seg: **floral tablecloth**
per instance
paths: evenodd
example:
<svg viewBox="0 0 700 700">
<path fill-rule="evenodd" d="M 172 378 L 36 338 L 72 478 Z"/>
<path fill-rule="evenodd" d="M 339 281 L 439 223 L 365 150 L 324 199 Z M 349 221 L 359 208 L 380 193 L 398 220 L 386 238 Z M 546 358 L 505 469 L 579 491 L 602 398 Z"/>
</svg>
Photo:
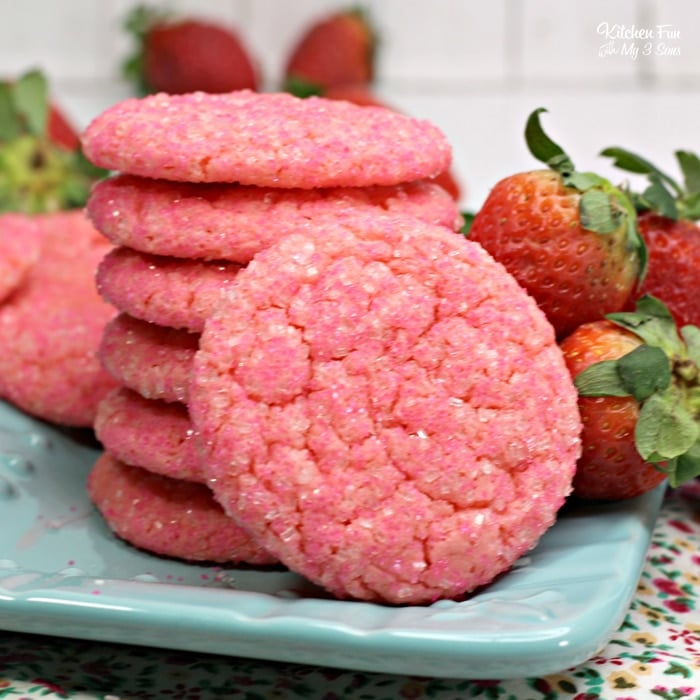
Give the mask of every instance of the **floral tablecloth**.
<svg viewBox="0 0 700 700">
<path fill-rule="evenodd" d="M 434 698 L 439 700 L 477 698 L 484 700 L 594 700 L 681 699 L 700 700 L 700 494 L 690 491 L 668 493 L 660 514 L 635 597 L 624 622 L 603 651 L 586 663 L 546 677 L 501 681 L 469 681 L 363 673 L 319 667 L 259 661 L 0 632 L 0 699 L 146 700 L 165 698 L 173 700 L 213 700 L 227 697 L 241 700 L 310 698 L 317 700 L 384 700 Z"/>
</svg>

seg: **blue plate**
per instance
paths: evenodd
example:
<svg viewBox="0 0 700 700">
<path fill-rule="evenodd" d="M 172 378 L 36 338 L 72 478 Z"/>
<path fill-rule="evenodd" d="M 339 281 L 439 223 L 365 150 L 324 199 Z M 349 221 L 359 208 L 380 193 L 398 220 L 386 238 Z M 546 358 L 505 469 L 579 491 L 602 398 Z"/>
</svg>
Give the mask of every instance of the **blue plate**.
<svg viewBox="0 0 700 700">
<path fill-rule="evenodd" d="M 86 498 L 85 479 L 99 452 L 70 434 L 35 420 L 0 401 L 0 629 L 320 665 L 357 670 L 451 678 L 492 679 L 539 676 L 563 670 L 594 656 L 621 624 L 635 590 L 665 488 L 622 503 L 582 506 L 567 505 L 536 548 L 510 571 L 465 601 L 441 601 L 429 606 L 396 607 L 335 600 L 286 569 L 231 568 L 181 563 L 140 552 L 114 537 Z"/>
</svg>

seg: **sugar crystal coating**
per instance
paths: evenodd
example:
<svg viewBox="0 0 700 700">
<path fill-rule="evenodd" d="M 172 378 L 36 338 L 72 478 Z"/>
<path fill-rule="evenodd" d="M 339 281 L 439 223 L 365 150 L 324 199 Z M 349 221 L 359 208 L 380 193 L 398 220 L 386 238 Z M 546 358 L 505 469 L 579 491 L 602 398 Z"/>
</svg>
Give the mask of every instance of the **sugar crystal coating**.
<svg viewBox="0 0 700 700">
<path fill-rule="evenodd" d="M 94 164 L 107 169 L 147 177 L 188 182 L 236 182 L 246 185 L 289 188 L 350 187 L 396 184 L 436 176 L 448 167 L 451 161 L 451 149 L 444 134 L 433 124 L 380 107 L 363 107 L 345 102 L 316 97 L 301 99 L 285 93 L 261 93 L 238 91 L 225 94 L 192 93 L 184 95 L 159 94 L 125 100 L 106 109 L 89 124 L 82 137 L 84 153 Z"/>
<path fill-rule="evenodd" d="M 112 242 L 151 254 L 212 260 L 227 260 L 246 263 L 259 251 L 282 236 L 309 225 L 318 217 L 361 210 L 396 211 L 457 230 L 464 223 L 455 202 L 447 192 L 432 182 L 420 181 L 385 187 L 314 189 L 310 190 L 269 188 L 224 184 L 177 183 L 125 175 L 117 175 L 95 184 L 86 208 L 97 228 Z"/>
<path fill-rule="evenodd" d="M 91 426 L 98 401 L 117 384 L 101 366 L 97 357 L 97 350 L 104 326 L 115 314 L 114 308 L 101 299 L 96 290 L 94 279 L 98 263 L 112 247 L 95 229 L 81 209 L 34 216 L 33 220 L 40 231 L 41 254 L 21 283 L 0 307 L 0 395 L 26 412 L 51 422 L 80 427 Z"/>
<path fill-rule="evenodd" d="M 186 330 L 197 333 L 201 331 L 205 319 L 218 304 L 225 290 L 234 280 L 240 268 L 238 264 L 221 261 L 208 262 L 145 254 L 122 246 L 110 251 L 99 264 L 96 275 L 97 288 L 102 296 L 119 310 L 144 321 L 164 326 Z"/>
<path fill-rule="evenodd" d="M 264 564 L 274 563 L 274 559 L 252 541 L 249 536 L 226 515 L 203 484 L 173 479 L 122 463 L 108 452 L 103 452 L 96 461 L 88 477 L 88 492 L 91 499 L 115 534 L 135 546 L 156 554 L 194 561 L 201 561 Z"/>
<path fill-rule="evenodd" d="M 99 358 L 106 370 L 122 384 L 138 393 L 145 398 L 186 403 L 194 356 L 198 346 L 199 334 L 143 321 L 125 313 L 120 313 L 105 326 L 98 351 Z"/>
<path fill-rule="evenodd" d="M 493 580 L 533 546 L 552 523 L 570 488 L 580 447 L 580 422 L 574 389 L 550 325 L 533 300 L 481 247 L 443 228 L 407 219 L 352 216 L 322 230 L 289 235 L 259 255 L 240 273 L 217 312 L 207 320 L 196 356 L 188 406 L 202 452 L 202 467 L 219 502 L 284 564 L 341 597 L 401 603 L 423 603 L 463 594 Z"/>
<path fill-rule="evenodd" d="M 106 450 L 122 462 L 173 478 L 202 482 L 202 478 L 192 425 L 186 407 L 179 403 L 168 403 L 163 401 L 146 399 L 123 386 L 109 393 L 98 405 L 94 426 L 96 436 Z"/>
</svg>

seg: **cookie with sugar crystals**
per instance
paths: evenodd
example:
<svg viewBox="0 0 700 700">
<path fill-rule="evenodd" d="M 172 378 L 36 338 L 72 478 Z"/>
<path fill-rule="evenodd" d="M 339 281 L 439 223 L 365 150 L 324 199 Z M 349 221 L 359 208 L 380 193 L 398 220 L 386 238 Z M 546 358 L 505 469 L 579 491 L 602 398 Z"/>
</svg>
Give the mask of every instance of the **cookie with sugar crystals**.
<svg viewBox="0 0 700 700">
<path fill-rule="evenodd" d="M 40 229 L 32 217 L 14 213 L 0 214 L 0 302 L 8 296 L 19 285 L 33 265 L 39 260 L 41 241 Z"/>
<path fill-rule="evenodd" d="M 339 597 L 417 604 L 461 595 L 490 582 L 536 544 L 553 522 L 570 489 L 580 446 L 577 396 L 548 320 L 510 274 L 479 246 L 449 231 L 413 220 L 355 216 L 320 231 L 291 234 L 258 255 L 240 274 L 218 311 L 206 321 L 195 360 L 188 405 L 201 450 L 203 468 L 218 499 L 260 543 L 286 565 Z"/>
<path fill-rule="evenodd" d="M 173 479 L 122 463 L 106 451 L 99 457 L 89 473 L 87 485 L 90 498 L 112 531 L 119 537 L 134 546 L 156 554 L 185 560 L 262 565 L 273 564 L 275 560 L 251 540 L 250 536 L 230 519 L 214 499 L 208 488 L 202 484 Z"/>
<path fill-rule="evenodd" d="M 107 169 L 146 177 L 188 182 L 237 182 L 241 184 L 281 188 L 360 187 L 395 184 L 436 176 L 451 163 L 451 148 L 444 134 L 434 124 L 379 107 L 365 107 L 319 97 L 299 98 L 286 93 L 262 93 L 239 91 L 225 94 L 190 93 L 183 95 L 160 94 L 128 99 L 111 106 L 92 120 L 82 135 L 84 153 L 93 164 Z"/>
<path fill-rule="evenodd" d="M 122 312 L 105 326 L 98 352 L 100 360 L 107 371 L 122 384 L 149 399 L 186 403 L 194 356 L 198 346 L 199 334 L 143 321 Z"/>
<path fill-rule="evenodd" d="M 101 366 L 96 354 L 103 328 L 115 314 L 115 309 L 98 296 L 94 279 L 99 262 L 112 247 L 95 229 L 81 209 L 32 216 L 40 232 L 41 248 L 39 258 L 29 270 L 22 282 L 0 306 L 0 396 L 27 413 L 51 422 L 76 427 L 91 427 L 97 404 L 106 393 L 116 386 L 116 382 Z"/>
<path fill-rule="evenodd" d="M 236 263 L 220 261 L 202 261 L 146 254 L 121 246 L 110 251 L 99 264 L 96 275 L 97 288 L 104 299 L 121 311 L 142 320 L 163 326 L 187 330 L 196 333 L 201 331 L 205 320 L 218 304 L 226 288 L 232 284 L 241 267 Z"/>
<path fill-rule="evenodd" d="M 186 407 L 182 404 L 146 399 L 126 388 L 120 387 L 109 393 L 98 405 L 94 425 L 95 435 L 106 450 L 122 462 L 173 478 L 203 482 L 192 426 Z"/>
<path fill-rule="evenodd" d="M 97 227 L 112 243 L 152 254 L 213 260 L 220 259 L 246 263 L 258 252 L 282 236 L 308 226 L 310 222 L 321 217 L 361 210 L 402 213 L 457 230 L 463 225 L 463 219 L 452 197 L 438 185 L 425 180 L 386 187 L 314 189 L 310 190 L 269 188 L 226 184 L 205 184 L 177 183 L 118 174 L 96 184 L 87 203 L 88 213 Z"/>
</svg>

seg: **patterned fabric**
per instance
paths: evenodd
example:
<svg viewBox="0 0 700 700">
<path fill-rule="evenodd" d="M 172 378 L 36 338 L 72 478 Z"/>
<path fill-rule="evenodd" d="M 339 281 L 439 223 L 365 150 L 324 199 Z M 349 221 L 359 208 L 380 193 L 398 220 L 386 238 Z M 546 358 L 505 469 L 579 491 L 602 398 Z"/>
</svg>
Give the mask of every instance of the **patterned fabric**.
<svg viewBox="0 0 700 700">
<path fill-rule="evenodd" d="M 318 700 L 418 700 L 423 698 L 454 700 L 477 698 L 481 700 L 700 700 L 700 494 L 670 492 L 659 517 L 635 598 L 621 627 L 600 654 L 581 665 L 547 677 L 502 681 L 468 681 L 385 675 L 149 649 L 0 632 L 0 697 L 15 700 L 45 699 L 106 700 L 210 700 L 229 698 L 244 700 L 280 700 L 308 698 Z"/>
</svg>

